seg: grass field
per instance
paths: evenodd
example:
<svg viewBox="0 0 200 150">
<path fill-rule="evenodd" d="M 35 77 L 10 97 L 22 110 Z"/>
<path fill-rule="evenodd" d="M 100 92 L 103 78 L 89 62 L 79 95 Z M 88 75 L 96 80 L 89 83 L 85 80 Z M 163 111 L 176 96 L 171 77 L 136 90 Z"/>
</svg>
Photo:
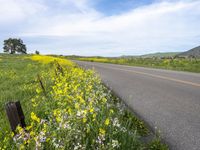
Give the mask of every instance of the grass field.
<svg viewBox="0 0 200 150">
<path fill-rule="evenodd" d="M 118 64 L 136 66 L 147 67 L 158 68 L 174 70 L 185 71 L 191 72 L 195 72 L 199 73 L 200 71 L 200 59 L 188 59 L 180 58 L 170 59 L 164 58 L 166 59 L 154 58 L 115 58 L 89 57 L 72 57 L 69 59 L 74 59 L 78 60 L 87 61 L 97 62 L 108 63 Z"/>
<path fill-rule="evenodd" d="M 168 149 L 167 146 L 161 143 L 158 137 L 157 137 L 146 143 L 141 138 L 149 135 L 149 131 L 143 122 L 138 119 L 134 114 L 127 109 L 125 105 L 108 90 L 101 82 L 100 78 L 91 70 L 83 70 L 71 62 L 65 59 L 57 57 L 34 55 L 0 55 L 0 149 L 125 149 L 157 149 L 163 150 Z M 25 114 L 27 127 L 24 129 L 18 127 L 15 135 L 11 132 L 4 108 L 7 102 L 20 100 Z"/>
</svg>

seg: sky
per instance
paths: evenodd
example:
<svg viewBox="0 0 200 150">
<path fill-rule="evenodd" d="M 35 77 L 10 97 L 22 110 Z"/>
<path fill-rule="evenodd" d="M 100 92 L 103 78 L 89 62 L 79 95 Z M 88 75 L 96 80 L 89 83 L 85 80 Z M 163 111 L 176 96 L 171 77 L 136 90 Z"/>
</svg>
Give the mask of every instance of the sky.
<svg viewBox="0 0 200 150">
<path fill-rule="evenodd" d="M 75 55 L 92 56 L 96 55 L 101 56 L 141 55 L 144 54 L 158 52 L 178 52 L 185 51 L 200 45 L 200 0 L 5 0 L 0 0 L 0 43 L 3 48 L 3 40 L 4 40 L 10 37 L 15 38 L 21 38 L 27 46 L 28 52 L 33 53 L 37 50 L 44 54 Z"/>
</svg>

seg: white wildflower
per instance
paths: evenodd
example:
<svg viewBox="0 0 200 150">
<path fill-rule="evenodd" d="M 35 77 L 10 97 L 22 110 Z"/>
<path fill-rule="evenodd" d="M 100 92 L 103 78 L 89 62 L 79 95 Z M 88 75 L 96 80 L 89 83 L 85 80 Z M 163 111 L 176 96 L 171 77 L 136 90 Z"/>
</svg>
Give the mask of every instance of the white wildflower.
<svg viewBox="0 0 200 150">
<path fill-rule="evenodd" d="M 112 140 L 112 147 L 115 148 L 119 148 L 120 145 L 118 141 L 116 140 Z"/>
<path fill-rule="evenodd" d="M 120 127 L 120 124 L 118 118 L 114 118 L 113 123 L 114 126 L 119 127 Z"/>
</svg>

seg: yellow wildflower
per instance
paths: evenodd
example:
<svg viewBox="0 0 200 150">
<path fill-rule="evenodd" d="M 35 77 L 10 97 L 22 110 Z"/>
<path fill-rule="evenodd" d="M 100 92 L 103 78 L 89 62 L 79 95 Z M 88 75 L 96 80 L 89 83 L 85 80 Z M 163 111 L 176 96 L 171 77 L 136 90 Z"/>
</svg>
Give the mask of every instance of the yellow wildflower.
<svg viewBox="0 0 200 150">
<path fill-rule="evenodd" d="M 113 114 L 114 113 L 113 109 L 110 109 L 110 113 Z"/>
<path fill-rule="evenodd" d="M 33 111 L 31 114 L 31 119 L 39 123 L 40 121 L 40 117 L 39 119 Z"/>
<path fill-rule="evenodd" d="M 88 120 L 87 119 L 85 116 L 83 119 L 83 123 L 84 123 Z"/>
<path fill-rule="evenodd" d="M 69 107 L 68 112 L 71 116 L 72 112 L 71 107 L 70 109 Z"/>
<path fill-rule="evenodd" d="M 79 95 L 80 102 L 81 104 L 85 104 L 85 100 L 81 97 Z"/>
<path fill-rule="evenodd" d="M 21 144 L 19 148 L 20 150 L 24 150 L 25 148 L 24 144 Z"/>
<path fill-rule="evenodd" d="M 108 126 L 110 122 L 111 121 L 107 118 L 105 121 L 105 125 Z"/>
<path fill-rule="evenodd" d="M 92 115 L 93 119 L 92 121 L 95 121 L 96 119 L 96 114 L 95 113 Z"/>
<path fill-rule="evenodd" d="M 61 114 L 61 111 L 57 109 L 56 108 L 53 112 L 54 116 L 57 116 Z"/>
<path fill-rule="evenodd" d="M 78 103 L 75 104 L 75 109 L 79 109 L 80 107 Z"/>
<path fill-rule="evenodd" d="M 101 135 L 105 135 L 105 131 L 106 132 L 104 129 L 100 128 L 99 131 L 100 136 Z"/>
<path fill-rule="evenodd" d="M 30 130 L 32 128 L 31 124 L 30 126 L 28 126 L 27 125 L 26 130 Z"/>
<path fill-rule="evenodd" d="M 17 131 L 18 129 L 19 133 L 22 133 L 23 129 L 21 126 L 17 126 Z"/>
<path fill-rule="evenodd" d="M 14 132 L 12 132 L 11 135 L 11 137 L 14 137 Z"/>
<path fill-rule="evenodd" d="M 36 134 L 32 131 L 30 133 L 31 138 L 32 137 Z"/>
<path fill-rule="evenodd" d="M 87 110 L 83 110 L 83 114 L 86 115 L 87 114 Z"/>
<path fill-rule="evenodd" d="M 108 99 L 104 98 L 102 99 L 103 103 L 106 103 L 108 101 L 106 100 Z"/>
<path fill-rule="evenodd" d="M 56 120 L 59 124 L 62 120 L 62 118 L 58 116 L 57 115 Z"/>
<path fill-rule="evenodd" d="M 91 108 L 90 111 L 90 113 L 93 113 L 94 112 L 94 108 Z"/>
<path fill-rule="evenodd" d="M 74 65 L 74 63 L 66 59 L 59 58 L 50 56 L 35 55 L 32 56 L 27 58 L 33 59 L 31 60 L 37 61 L 44 64 L 52 63 L 52 62 L 56 61 L 61 65 L 75 66 Z"/>
</svg>

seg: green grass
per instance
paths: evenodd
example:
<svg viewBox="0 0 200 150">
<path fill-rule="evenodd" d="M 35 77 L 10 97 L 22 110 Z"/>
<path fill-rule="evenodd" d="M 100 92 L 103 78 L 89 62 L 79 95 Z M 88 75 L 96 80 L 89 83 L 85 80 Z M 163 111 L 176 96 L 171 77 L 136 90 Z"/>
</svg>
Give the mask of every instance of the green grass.
<svg viewBox="0 0 200 150">
<path fill-rule="evenodd" d="M 72 57 L 69 59 L 74 59 L 78 60 L 96 62 L 109 63 L 125 65 L 136 66 L 146 67 L 157 68 L 175 70 L 182 71 L 195 72 L 199 73 L 200 71 L 200 59 L 190 59 L 178 58 L 170 59 L 164 58 L 166 59 L 154 58 L 115 58 L 107 58 L 89 57 Z"/>
<path fill-rule="evenodd" d="M 0 63 L 0 111 L 1 109 L 0 118 L 0 128 L 4 131 L 8 131 L 9 129 L 8 121 L 5 120 L 7 120 L 4 109 L 5 108 L 5 104 L 9 101 L 15 101 L 20 100 L 20 101 L 25 112 L 28 113 L 30 112 L 32 108 L 30 107 L 31 102 L 30 99 L 36 95 L 36 93 L 33 89 L 29 88 L 29 85 L 32 85 L 37 84 L 35 80 L 38 74 L 47 69 L 48 69 L 48 66 L 46 66 L 42 65 L 37 62 L 34 62 L 28 59 L 23 58 L 22 56 L 12 55 L 4 55 L 0 57 L 1 58 Z"/>
<path fill-rule="evenodd" d="M 84 70 L 72 64 L 69 61 L 57 58 L 56 56 L 56 60 L 64 65 L 61 66 L 54 62 L 52 57 L 35 56 L 31 61 L 30 56 L 16 55 L 0 55 L 0 130 L 0 149 L 33 149 L 37 148 L 42 149 L 73 149 L 80 146 L 84 149 L 158 149 L 163 150 L 168 149 L 166 145 L 162 144 L 159 138 L 152 139 L 151 141 L 146 143 L 141 140 L 141 137 L 148 136 L 149 131 L 145 124 L 141 121 L 130 111 L 126 108 L 124 104 L 109 91 L 101 82 L 100 78 L 91 70 Z M 17 101 L 18 99 L 21 103 L 25 114 L 27 127 L 25 130 L 18 128 L 14 143 L 12 138 L 8 120 L 5 113 L 5 104 L 10 101 Z M 39 74 L 45 88 L 45 92 L 41 87 L 37 78 L 38 74 Z M 81 118 L 78 114 L 81 114 Z"/>
</svg>

